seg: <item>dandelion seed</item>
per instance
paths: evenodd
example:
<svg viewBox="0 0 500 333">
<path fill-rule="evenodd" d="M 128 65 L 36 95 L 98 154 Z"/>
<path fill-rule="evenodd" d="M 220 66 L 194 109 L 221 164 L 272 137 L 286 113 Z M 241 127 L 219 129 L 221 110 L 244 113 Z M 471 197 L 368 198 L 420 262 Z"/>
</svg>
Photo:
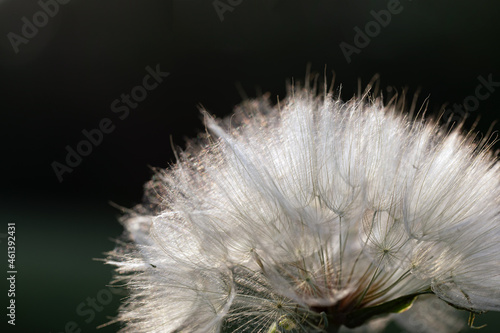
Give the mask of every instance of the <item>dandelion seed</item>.
<svg viewBox="0 0 500 333">
<path fill-rule="evenodd" d="M 474 313 L 500 310 L 500 173 L 496 155 L 490 151 L 491 141 L 477 140 L 472 133 L 462 134 L 456 129 L 450 133 L 433 122 L 405 117 L 395 103 L 383 104 L 379 99 L 366 96 L 345 103 L 327 94 L 318 97 L 312 89 L 294 89 L 280 106 L 273 106 L 264 98 L 244 102 L 229 119 L 220 122 L 206 116 L 209 133 L 204 142 L 187 149 L 169 170 L 160 170 L 146 186 L 146 201 L 123 218 L 127 241 L 110 254 L 108 262 L 117 266 L 118 278 L 126 282 L 131 296 L 122 306 L 119 318 L 124 324 L 123 332 L 328 332 L 365 327 L 370 331 L 381 330 L 391 318 L 415 332 L 456 331 L 463 326 L 454 320 L 461 309 Z"/>
</svg>

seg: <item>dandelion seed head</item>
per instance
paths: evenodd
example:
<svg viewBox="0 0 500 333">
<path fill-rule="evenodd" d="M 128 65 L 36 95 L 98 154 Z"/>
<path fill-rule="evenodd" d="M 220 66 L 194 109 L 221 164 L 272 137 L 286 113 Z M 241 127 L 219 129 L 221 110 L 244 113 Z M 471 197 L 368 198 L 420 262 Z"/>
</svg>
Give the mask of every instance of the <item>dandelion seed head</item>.
<svg viewBox="0 0 500 333">
<path fill-rule="evenodd" d="M 499 165 L 486 140 L 479 140 L 471 133 L 463 134 L 457 129 L 450 132 L 435 122 L 405 116 L 396 103 L 383 104 L 381 100 L 368 95 L 345 102 L 328 94 L 317 96 L 313 89 L 293 88 L 286 100 L 274 106 L 264 97 L 243 103 L 236 108 L 234 116 L 222 121 L 205 115 L 208 132 L 203 142 L 190 144 L 171 168 L 159 171 L 146 186 L 145 202 L 123 217 L 126 241 L 109 255 L 108 263 L 117 266 L 117 278 L 127 284 L 132 294 L 122 306 L 119 319 L 124 323 L 123 332 L 335 332 L 340 327 L 353 328 L 364 325 L 372 329 L 383 327 L 388 319 L 410 308 L 417 297 L 418 304 L 437 300 L 446 306 L 442 314 L 452 318 L 457 311 L 445 304 L 470 311 L 500 310 L 500 202 Z M 422 318 L 428 316 L 419 304 L 413 315 Z M 425 326 L 430 330 L 438 324 Z"/>
</svg>

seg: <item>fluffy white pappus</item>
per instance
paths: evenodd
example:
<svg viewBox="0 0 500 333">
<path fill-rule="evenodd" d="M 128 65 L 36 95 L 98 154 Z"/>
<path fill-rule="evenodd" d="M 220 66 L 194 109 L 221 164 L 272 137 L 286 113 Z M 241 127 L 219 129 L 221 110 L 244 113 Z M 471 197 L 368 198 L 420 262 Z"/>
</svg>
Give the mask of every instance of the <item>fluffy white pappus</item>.
<svg viewBox="0 0 500 333">
<path fill-rule="evenodd" d="M 122 306 L 118 320 L 124 323 L 122 332 L 334 332 L 350 329 L 374 331 L 383 329 L 389 319 L 408 318 L 421 318 L 416 331 L 456 331 L 462 325 L 451 324 L 460 309 L 475 313 L 500 310 L 500 166 L 488 140 L 478 140 L 473 133 L 461 134 L 459 128 L 449 132 L 433 121 L 406 116 L 397 103 L 384 104 L 369 94 L 344 102 L 328 93 L 318 96 L 312 89 L 292 89 L 287 98 L 274 106 L 264 98 L 243 102 L 232 117 L 218 121 L 206 115 L 208 132 L 202 142 L 192 143 L 169 170 L 159 170 L 146 187 L 145 202 L 123 217 L 126 240 L 109 255 L 108 263 L 117 266 L 117 279 L 124 281 L 130 290 L 130 297 Z M 442 309 L 434 312 L 434 320 L 425 319 L 433 314 L 425 310 L 430 302 L 438 302 Z"/>
</svg>

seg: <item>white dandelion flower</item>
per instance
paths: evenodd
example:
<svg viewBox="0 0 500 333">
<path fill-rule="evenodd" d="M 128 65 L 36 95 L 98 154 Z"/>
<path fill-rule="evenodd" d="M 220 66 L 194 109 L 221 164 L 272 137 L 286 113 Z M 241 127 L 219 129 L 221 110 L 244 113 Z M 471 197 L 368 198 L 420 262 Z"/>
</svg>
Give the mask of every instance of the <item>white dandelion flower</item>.
<svg viewBox="0 0 500 333">
<path fill-rule="evenodd" d="M 128 240 L 111 253 L 108 262 L 117 266 L 118 277 L 130 287 L 130 296 L 121 309 L 119 320 L 125 324 L 122 332 L 336 332 L 341 328 L 374 331 L 382 328 L 392 317 L 414 331 L 455 331 L 462 326 L 452 319 L 460 309 L 475 313 L 500 310 L 500 165 L 490 148 L 492 143 L 455 130 L 448 132 L 433 122 L 403 116 L 395 102 L 385 105 L 377 98 L 355 98 L 345 103 L 327 93 L 319 97 L 311 89 L 293 89 L 285 101 L 273 107 L 265 98 L 245 102 L 237 108 L 234 116 L 221 122 L 206 116 L 209 131 L 204 142 L 191 145 L 169 170 L 159 170 L 146 187 L 146 201 L 123 218 Z M 430 313 L 429 302 L 438 302 L 442 307 Z M 408 310 L 417 298 L 414 309 L 400 315 L 396 314 Z"/>
</svg>

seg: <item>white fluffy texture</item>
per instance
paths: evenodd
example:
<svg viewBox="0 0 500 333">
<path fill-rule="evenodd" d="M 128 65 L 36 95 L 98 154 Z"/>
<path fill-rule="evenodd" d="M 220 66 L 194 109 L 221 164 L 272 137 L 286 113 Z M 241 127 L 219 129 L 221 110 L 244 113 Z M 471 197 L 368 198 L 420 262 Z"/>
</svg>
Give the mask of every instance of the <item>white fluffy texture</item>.
<svg viewBox="0 0 500 333">
<path fill-rule="evenodd" d="M 448 134 L 434 123 L 405 118 L 393 107 L 365 99 L 354 99 L 345 103 L 327 96 L 317 97 L 308 90 L 294 92 L 281 106 L 271 107 L 264 98 L 243 103 L 232 118 L 220 123 L 207 116 L 208 127 L 211 133 L 203 144 L 189 148 L 171 169 L 159 172 L 147 186 L 146 202 L 123 219 L 131 242 L 120 247 L 110 256 L 109 262 L 117 266 L 118 276 L 130 285 L 131 297 L 123 307 L 119 319 L 126 323 L 123 332 L 272 332 L 273 327 L 278 331 L 309 332 L 332 332 L 350 313 L 404 296 L 431 290 L 440 298 L 456 307 L 473 311 L 500 310 L 500 172 L 496 157 L 480 143 L 455 131 Z M 423 330 L 445 332 L 429 322 Z M 378 326 L 385 320 L 377 320 L 371 326 Z"/>
</svg>

